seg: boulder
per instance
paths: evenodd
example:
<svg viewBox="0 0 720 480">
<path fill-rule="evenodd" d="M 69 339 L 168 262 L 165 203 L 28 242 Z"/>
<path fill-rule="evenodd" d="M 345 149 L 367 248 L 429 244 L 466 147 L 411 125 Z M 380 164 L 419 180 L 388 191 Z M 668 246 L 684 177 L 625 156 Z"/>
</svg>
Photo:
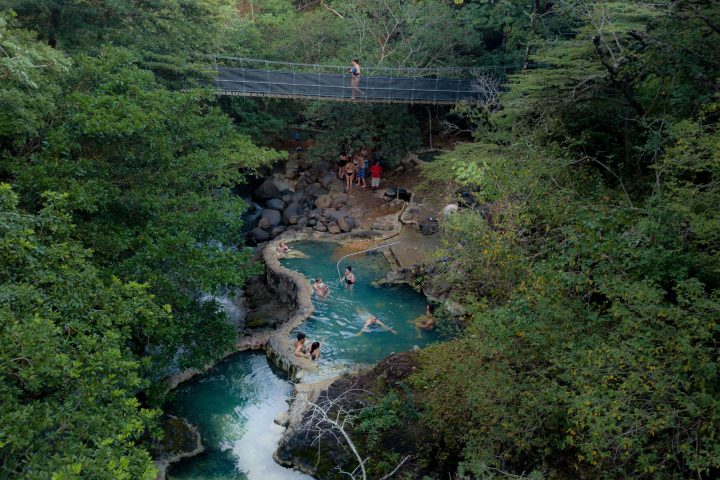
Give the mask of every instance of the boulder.
<svg viewBox="0 0 720 480">
<path fill-rule="evenodd" d="M 333 234 L 337 234 L 341 233 L 341 230 L 337 223 L 332 222 L 334 223 L 329 223 L 327 227 L 328 232 L 329 232 Z"/>
<path fill-rule="evenodd" d="M 278 173 L 273 176 L 272 181 L 279 191 L 287 190 L 291 190 L 291 185 L 287 179 L 285 178 L 283 174 Z"/>
<path fill-rule="evenodd" d="M 332 174 L 326 174 L 321 178 L 320 182 L 323 187 L 327 190 L 330 190 L 334 184 L 338 182 L 338 180 L 336 176 Z"/>
<path fill-rule="evenodd" d="M 308 224 L 309 226 L 313 227 L 317 224 L 317 220 L 314 218 L 312 218 L 308 220 Z"/>
<path fill-rule="evenodd" d="M 274 237 L 282 233 L 286 230 L 285 226 L 279 225 L 274 227 L 273 227 L 269 234 L 273 237 Z"/>
<path fill-rule="evenodd" d="M 284 427 L 288 425 L 289 421 L 289 416 L 288 412 L 284 411 L 277 414 L 274 419 L 274 423 L 280 426 Z"/>
<path fill-rule="evenodd" d="M 299 170 L 296 168 L 286 168 L 285 173 L 285 177 L 288 179 L 292 180 L 296 179 L 299 175 Z"/>
<path fill-rule="evenodd" d="M 271 225 L 276 226 L 282 223 L 282 216 L 280 211 L 272 209 L 264 209 L 261 215 L 261 219 L 268 219 Z"/>
<path fill-rule="evenodd" d="M 318 208 L 329 208 L 332 204 L 333 203 L 332 199 L 329 195 L 323 194 L 325 195 L 320 195 L 315 202 L 315 206 Z"/>
<path fill-rule="evenodd" d="M 286 207 L 282 214 L 282 220 L 286 225 L 293 224 L 297 223 L 297 218 L 301 216 L 303 212 L 302 206 L 297 203 L 292 203 Z M 296 217 L 294 222 L 291 221 L 292 217 Z"/>
<path fill-rule="evenodd" d="M 314 183 L 305 188 L 305 195 L 312 197 L 318 197 L 322 195 L 327 195 L 328 191 L 324 189 L 320 183 Z"/>
<path fill-rule="evenodd" d="M 274 199 L 267 200 L 265 203 L 266 207 L 270 209 L 278 210 L 282 211 L 285 207 L 285 202 L 282 200 L 278 198 L 272 198 Z"/>
<path fill-rule="evenodd" d="M 292 202 L 301 203 L 306 199 L 306 197 L 305 192 L 301 190 L 302 191 L 296 191 L 292 196 Z"/>
<path fill-rule="evenodd" d="M 260 228 L 253 228 L 248 234 L 249 238 L 250 238 L 256 242 L 261 242 L 269 240 L 270 236 L 268 232 Z"/>
<path fill-rule="evenodd" d="M 429 217 L 419 224 L 420 232 L 424 235 L 431 235 L 437 233 L 439 230 L 439 225 L 436 219 L 432 218 L 433 217 Z"/>
<path fill-rule="evenodd" d="M 254 196 L 259 199 L 264 200 L 268 200 L 272 198 L 277 198 L 281 196 L 280 191 L 269 178 L 254 191 Z"/>
<path fill-rule="evenodd" d="M 304 217 L 300 217 L 297 222 L 297 228 L 301 230 L 302 229 L 307 226 L 309 221 L 308 218 L 303 216 Z"/>
<path fill-rule="evenodd" d="M 356 228 L 357 224 L 356 220 L 354 218 L 350 217 L 343 217 L 338 220 L 338 225 L 340 229 L 344 232 L 349 232 Z"/>
<path fill-rule="evenodd" d="M 292 203 L 293 199 L 293 194 L 283 194 L 283 196 L 281 197 L 284 203 L 287 204 Z"/>
<path fill-rule="evenodd" d="M 258 227 L 264 230 L 268 230 L 273 226 L 268 218 L 261 218 L 258 223 Z"/>
<path fill-rule="evenodd" d="M 454 316 L 457 317 L 463 316 L 467 314 L 467 311 L 465 307 L 459 303 L 453 300 L 447 299 L 444 304 L 449 313 Z"/>
<path fill-rule="evenodd" d="M 415 154 L 409 153 L 402 158 L 400 162 L 403 167 L 409 168 L 420 163 L 419 161 L 419 157 Z"/>
<path fill-rule="evenodd" d="M 324 215 L 321 216 L 326 219 L 328 221 L 332 221 L 336 223 L 342 217 L 341 213 L 336 210 L 328 209 L 329 210 L 325 210 Z"/>
<path fill-rule="evenodd" d="M 315 228 L 313 229 L 320 232 L 324 232 L 328 230 L 324 223 L 317 223 L 316 224 L 313 228 Z"/>
</svg>

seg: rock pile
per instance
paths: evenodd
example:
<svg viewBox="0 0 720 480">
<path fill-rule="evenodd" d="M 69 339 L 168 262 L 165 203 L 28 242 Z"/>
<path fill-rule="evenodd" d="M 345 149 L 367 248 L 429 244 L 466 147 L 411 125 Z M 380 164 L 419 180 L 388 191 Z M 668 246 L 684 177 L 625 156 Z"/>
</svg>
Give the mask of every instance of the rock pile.
<svg viewBox="0 0 720 480">
<path fill-rule="evenodd" d="M 254 191 L 253 197 L 263 208 L 258 225 L 248 233 L 248 242 L 256 244 L 267 241 L 288 230 L 302 231 L 306 229 L 337 234 L 350 232 L 359 226 L 357 220 L 343 213 L 344 208 L 348 205 L 348 195 L 342 191 L 342 183 L 330 172 L 330 164 L 321 164 L 313 167 L 302 165 L 296 160 L 291 158 L 286 164 L 284 173 L 278 173 L 267 179 Z"/>
</svg>

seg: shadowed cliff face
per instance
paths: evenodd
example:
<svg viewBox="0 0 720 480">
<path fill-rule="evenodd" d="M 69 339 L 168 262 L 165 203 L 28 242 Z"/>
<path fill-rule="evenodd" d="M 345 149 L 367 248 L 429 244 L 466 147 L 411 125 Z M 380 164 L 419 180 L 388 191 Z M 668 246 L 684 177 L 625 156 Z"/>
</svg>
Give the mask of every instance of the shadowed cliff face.
<svg viewBox="0 0 720 480">
<path fill-rule="evenodd" d="M 414 351 L 388 356 L 365 374 L 345 375 L 336 381 L 323 393 L 318 401 L 342 399 L 337 408 L 355 409 L 377 403 L 390 394 L 395 395 L 398 400 L 411 414 L 401 419 L 392 427 L 376 436 L 363 429 L 363 413 L 353 422 L 348 431 L 362 456 L 369 457 L 366 465 L 371 478 L 380 477 L 389 472 L 386 454 L 391 451 L 400 457 L 391 465 L 395 466 L 401 457 L 410 456 L 398 472 L 398 478 L 421 478 L 426 475 L 436 479 L 444 471 L 451 471 L 443 462 L 449 462 L 454 468 L 454 461 L 431 458 L 434 450 L 431 433 L 423 427 L 415 410 L 413 399 L 405 396 L 404 384 L 417 367 L 417 356 Z M 321 437 L 318 448 L 315 434 L 306 429 L 302 422 L 299 427 L 287 433 L 275 454 L 276 459 L 284 465 L 293 466 L 311 474 L 316 478 L 327 480 L 343 478 L 336 467 L 351 471 L 358 465 L 355 458 L 345 444 L 339 444 L 334 436 L 327 434 Z M 305 421 L 311 417 L 309 411 L 305 416 Z"/>
</svg>

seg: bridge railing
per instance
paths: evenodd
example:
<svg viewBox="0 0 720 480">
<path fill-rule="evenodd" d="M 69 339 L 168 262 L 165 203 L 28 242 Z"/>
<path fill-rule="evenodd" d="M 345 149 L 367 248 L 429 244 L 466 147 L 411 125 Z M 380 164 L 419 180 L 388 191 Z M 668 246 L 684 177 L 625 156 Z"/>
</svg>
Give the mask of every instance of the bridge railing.
<svg viewBox="0 0 720 480">
<path fill-rule="evenodd" d="M 362 74 L 366 76 L 387 77 L 414 77 L 460 79 L 471 79 L 480 75 L 486 75 L 505 76 L 519 67 L 508 65 L 492 65 L 461 67 L 454 66 L 448 67 L 387 67 L 371 65 L 361 65 Z M 224 55 L 200 55 L 199 58 L 215 67 L 242 68 L 275 71 L 293 71 L 299 73 L 339 74 L 347 74 L 351 65 L 313 64 L 249 58 Z"/>
<path fill-rule="evenodd" d="M 364 67 L 359 82 L 354 84 L 346 66 L 309 64 L 216 55 L 211 57 L 213 65 L 208 70 L 213 72 L 214 84 L 219 93 L 227 95 L 260 96 L 287 98 L 319 98 L 341 100 L 359 99 L 378 102 L 421 103 L 443 103 L 450 104 L 462 101 L 485 102 L 497 95 L 506 81 L 508 66 L 413 68 Z"/>
</svg>

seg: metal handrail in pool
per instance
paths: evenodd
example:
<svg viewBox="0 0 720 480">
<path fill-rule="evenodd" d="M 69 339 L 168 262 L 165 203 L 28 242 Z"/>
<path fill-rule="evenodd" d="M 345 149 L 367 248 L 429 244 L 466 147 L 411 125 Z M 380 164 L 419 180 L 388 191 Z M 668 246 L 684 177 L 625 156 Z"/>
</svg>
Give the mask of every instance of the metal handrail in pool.
<svg viewBox="0 0 720 480">
<path fill-rule="evenodd" d="M 401 243 L 402 242 L 398 241 L 392 243 L 379 246 L 357 252 L 351 253 L 344 256 L 339 259 L 336 266 L 339 279 L 342 282 L 343 279 L 340 273 L 339 266 L 342 261 L 346 258 L 350 256 L 356 255 L 370 251 L 375 250 L 386 247 Z"/>
</svg>

